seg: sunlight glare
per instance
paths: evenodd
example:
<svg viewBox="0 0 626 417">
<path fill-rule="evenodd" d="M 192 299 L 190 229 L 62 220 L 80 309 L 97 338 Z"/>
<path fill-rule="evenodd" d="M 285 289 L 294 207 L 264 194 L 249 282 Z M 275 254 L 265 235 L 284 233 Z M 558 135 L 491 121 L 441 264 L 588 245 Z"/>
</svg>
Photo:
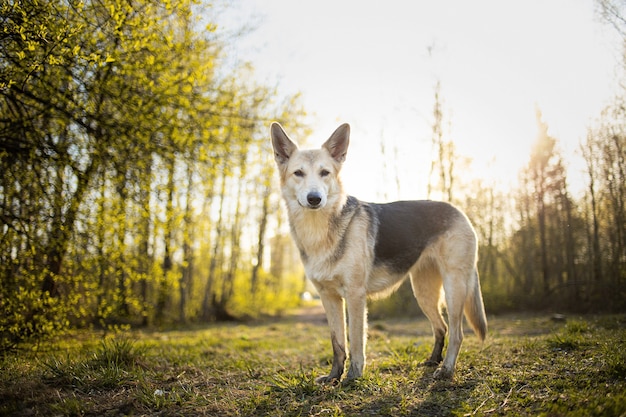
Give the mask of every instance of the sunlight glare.
<svg viewBox="0 0 626 417">
<path fill-rule="evenodd" d="M 506 189 L 516 182 L 519 171 L 527 162 L 537 131 L 534 108 L 540 108 L 553 136 L 557 137 L 574 176 L 581 177 L 576 149 L 588 126 L 612 97 L 615 86 L 614 69 L 618 58 L 611 48 L 613 35 L 594 15 L 593 0 L 544 2 L 539 0 L 515 3 L 492 0 L 427 2 L 332 1 L 298 2 L 275 0 L 256 0 L 243 4 L 240 13 L 262 16 L 259 28 L 239 44 L 241 56 L 251 61 L 262 77 L 279 80 L 280 89 L 286 93 L 301 91 L 314 133 L 308 143 L 320 145 L 341 122 L 352 124 L 352 143 L 345 169 L 345 182 L 351 192 L 363 199 L 398 198 L 424 198 L 431 159 L 431 138 L 435 84 L 440 81 L 445 136 L 454 141 L 459 155 L 471 160 L 471 171 L 457 174 L 485 178 Z M 381 160 L 381 137 L 385 144 L 387 160 Z M 395 184 L 395 177 L 400 177 L 400 190 Z"/>
</svg>

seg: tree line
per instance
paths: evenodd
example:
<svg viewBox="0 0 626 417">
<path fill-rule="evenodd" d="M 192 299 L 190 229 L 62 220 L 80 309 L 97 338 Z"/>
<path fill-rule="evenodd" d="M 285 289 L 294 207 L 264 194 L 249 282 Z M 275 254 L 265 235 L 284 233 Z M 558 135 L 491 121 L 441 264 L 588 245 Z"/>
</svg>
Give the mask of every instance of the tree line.
<svg viewBox="0 0 626 417">
<path fill-rule="evenodd" d="M 572 195 L 566 168 L 568 163 L 560 152 L 559 139 L 549 134 L 549 125 L 537 108 L 537 135 L 526 165 L 520 170 L 518 187 L 510 196 L 487 189 L 482 194 L 483 204 L 478 203 L 474 215 L 482 238 L 480 270 L 489 303 L 495 311 L 500 308 L 509 309 L 532 308 L 586 312 L 595 311 L 624 311 L 626 305 L 626 90 L 621 82 L 612 101 L 601 113 L 594 124 L 588 128 L 587 137 L 580 140 L 578 152 L 584 162 L 585 187 L 581 194 Z M 598 0 L 597 5 L 600 16 L 617 29 L 622 38 L 622 48 L 626 43 L 626 3 L 622 0 Z M 622 78 L 626 73 L 626 55 L 622 55 Z M 512 223 L 504 213 L 512 216 Z"/>
<path fill-rule="evenodd" d="M 223 33 L 214 23 L 220 6 L 187 0 L 161 2 L 110 0 L 52 2 L 5 2 L 0 5 L 0 262 L 0 351 L 11 349 L 24 340 L 54 334 L 67 328 L 93 326 L 109 329 L 121 326 L 205 322 L 277 313 L 298 304 L 303 287 L 302 273 L 285 229 L 267 131 L 269 120 L 280 120 L 298 137 L 306 137 L 305 113 L 297 95 L 282 98 L 274 87 L 254 82 L 253 68 L 245 64 L 234 65 L 228 59 L 228 46 L 237 36 Z M 583 311 L 624 309 L 626 296 L 626 229 L 625 208 L 626 136 L 624 92 L 602 114 L 579 148 L 586 164 L 587 186 L 583 196 L 572 196 L 559 146 L 538 110 L 536 142 L 516 189 L 505 193 L 484 180 L 463 181 L 461 157 L 442 128 L 444 115 L 437 86 L 435 98 L 429 195 L 462 205 L 474 223 L 481 241 L 479 266 L 487 310 L 493 312 L 511 309 L 558 308 Z M 399 293 L 391 302 L 406 307 Z"/>
<path fill-rule="evenodd" d="M 453 137 L 445 133 L 446 116 L 441 97 L 441 82 L 436 82 L 432 115 L 431 149 L 432 163 L 429 176 L 428 197 L 453 202 L 465 210 L 475 226 L 479 239 L 479 259 L 478 266 L 486 308 L 489 313 L 526 310 L 574 311 L 578 312 L 621 311 L 626 310 L 626 84 L 620 83 L 614 101 L 605 108 L 580 142 L 578 152 L 584 162 L 585 187 L 581 195 L 573 195 L 567 175 L 567 163 L 559 147 L 559 139 L 550 135 L 548 122 L 543 119 L 540 109 L 536 109 L 537 134 L 527 162 L 520 170 L 517 188 L 503 191 L 484 179 L 469 179 L 461 173 L 467 166 L 467 160 L 456 152 Z M 404 314 L 408 311 L 419 314 L 409 288 L 388 299 L 372 303 L 370 310 L 373 315 L 395 313 Z M 599 0 L 597 4 L 600 15 L 618 31 L 626 46 L 626 2 L 622 0 Z M 622 73 L 626 76 L 626 54 L 622 58 Z"/>
<path fill-rule="evenodd" d="M 483 260 L 480 267 L 488 294 L 492 291 L 490 302 L 494 308 L 502 307 L 508 309 L 533 308 L 584 312 L 595 311 L 622 311 L 626 304 L 626 264 L 624 203 L 626 199 L 626 135 L 623 109 L 612 115 L 622 104 L 616 103 L 605 110 L 599 126 L 589 129 L 587 137 L 580 144 L 580 151 L 585 163 L 586 187 L 581 196 L 572 195 L 567 175 L 566 163 L 559 149 L 558 140 L 549 134 L 548 125 L 537 111 L 537 136 L 527 164 L 520 170 L 518 187 L 514 193 L 510 213 L 513 217 L 511 226 L 507 230 L 501 209 L 506 203 L 505 196 L 489 195 L 488 218 L 484 219 L 477 213 L 483 236 L 481 249 Z M 505 233 L 499 237 L 497 223 Z"/>
<path fill-rule="evenodd" d="M 433 160 L 428 191 L 429 197 L 450 201 L 464 209 L 475 227 L 479 243 L 478 267 L 486 309 L 490 313 L 533 310 L 550 311 L 599 312 L 624 311 L 626 304 L 626 105 L 626 90 L 601 112 L 596 125 L 588 129 L 587 137 L 580 142 L 578 151 L 584 161 L 585 187 L 580 195 L 572 195 L 567 175 L 567 162 L 561 154 L 558 138 L 552 136 L 540 110 L 536 112 L 537 134 L 526 164 L 519 170 L 519 181 L 514 189 L 504 191 L 484 179 L 468 179 L 463 173 L 467 160 L 455 150 L 453 139 L 442 134 L 443 113 L 437 84 L 433 111 L 432 148 Z M 418 315 L 418 308 L 413 301 L 409 287 L 386 300 L 372 302 L 370 310 L 374 316 L 392 313 L 404 314 L 408 311 Z"/>
<path fill-rule="evenodd" d="M 297 95 L 280 99 L 275 87 L 253 83 L 252 69 L 244 63 L 235 65 L 227 60 L 227 46 L 237 34 L 221 32 L 212 21 L 222 5 L 184 0 L 167 2 L 102 0 L 90 1 L 3 2 L 0 9 L 0 254 L 0 351 L 30 337 L 49 334 L 71 326 L 112 326 L 228 319 L 232 306 L 273 313 L 268 306 L 288 306 L 296 303 L 300 278 L 272 276 L 261 268 L 269 229 L 276 223 L 277 201 L 273 183 L 273 164 L 267 163 L 266 124 L 275 118 L 287 121 L 297 130 L 304 114 Z"/>
</svg>

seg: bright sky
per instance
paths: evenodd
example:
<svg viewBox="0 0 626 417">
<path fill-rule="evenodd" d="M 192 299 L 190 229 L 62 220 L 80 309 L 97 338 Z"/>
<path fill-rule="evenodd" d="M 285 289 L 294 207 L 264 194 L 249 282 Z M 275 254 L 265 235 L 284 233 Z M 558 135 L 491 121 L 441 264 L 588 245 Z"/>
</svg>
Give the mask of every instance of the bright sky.
<svg viewBox="0 0 626 417">
<path fill-rule="evenodd" d="M 301 92 L 314 132 L 308 143 L 317 147 L 344 121 L 352 126 L 351 144 L 344 170 L 344 181 L 349 193 L 365 200 L 426 197 L 426 187 L 431 157 L 431 128 L 435 84 L 440 80 L 447 137 L 455 141 L 458 153 L 471 159 L 471 171 L 458 174 L 494 180 L 502 189 L 515 184 L 520 168 L 526 164 L 537 133 L 535 105 L 541 109 L 551 135 L 558 138 L 564 155 L 570 162 L 570 183 L 583 181 L 575 152 L 587 129 L 614 95 L 620 46 L 612 30 L 598 18 L 593 0 L 455 0 L 433 1 L 312 0 L 304 1 L 272 0 L 246 0 L 234 4 L 223 24 L 251 22 L 259 28 L 236 43 L 237 58 L 252 62 L 261 82 L 279 85 L 280 91 L 286 94 Z M 381 137 L 384 141 L 388 160 L 384 162 L 381 152 Z M 399 196 L 395 182 L 396 170 L 401 180 Z"/>
</svg>

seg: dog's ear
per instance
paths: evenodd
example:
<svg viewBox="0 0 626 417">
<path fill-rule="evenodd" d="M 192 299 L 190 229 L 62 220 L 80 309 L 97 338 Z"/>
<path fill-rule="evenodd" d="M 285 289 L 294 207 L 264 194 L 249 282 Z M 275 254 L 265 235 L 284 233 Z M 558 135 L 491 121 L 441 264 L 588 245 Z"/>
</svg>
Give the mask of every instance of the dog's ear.
<svg viewBox="0 0 626 417">
<path fill-rule="evenodd" d="M 270 130 L 272 143 L 276 162 L 280 165 L 285 164 L 293 153 L 294 151 L 298 149 L 297 145 L 290 139 L 280 124 L 276 122 L 272 122 Z"/>
<path fill-rule="evenodd" d="M 327 150 L 336 162 L 341 163 L 345 162 L 349 141 L 350 131 L 350 127 L 348 123 L 344 123 L 338 127 L 328 140 L 324 143 L 322 147 Z"/>
</svg>

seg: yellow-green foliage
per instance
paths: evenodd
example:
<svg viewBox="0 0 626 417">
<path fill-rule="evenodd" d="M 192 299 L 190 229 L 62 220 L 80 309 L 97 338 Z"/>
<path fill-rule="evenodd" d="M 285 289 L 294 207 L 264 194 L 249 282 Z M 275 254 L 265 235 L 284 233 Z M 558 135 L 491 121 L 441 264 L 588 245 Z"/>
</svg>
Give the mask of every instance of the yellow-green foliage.
<svg viewBox="0 0 626 417">
<path fill-rule="evenodd" d="M 251 270 L 240 260 L 257 249 L 258 244 L 241 240 L 244 232 L 257 235 L 257 217 L 275 218 L 274 190 L 267 184 L 274 171 L 264 148 L 266 119 L 282 114 L 296 125 L 302 112 L 295 98 L 274 104 L 275 89 L 252 83 L 248 65 L 225 67 L 224 50 L 231 38 L 225 38 L 214 21 L 214 9 L 193 0 L 119 2 L 115 0 L 88 2 L 56 0 L 0 3 L 0 128 L 3 138 L 1 146 L 0 211 L 0 352 L 32 337 L 50 335 L 71 325 L 115 328 L 130 324 L 158 324 L 210 318 L 213 306 L 203 308 L 203 297 L 211 303 L 218 292 L 225 272 L 243 277 Z M 207 288 L 209 277 L 200 274 L 212 261 L 216 265 L 212 288 Z M 260 200 L 270 203 L 264 213 L 251 208 L 264 206 Z M 205 241 L 209 252 L 200 250 Z M 224 298 L 222 305 L 233 304 Z"/>
<path fill-rule="evenodd" d="M 289 310 L 298 306 L 301 301 L 301 295 L 304 290 L 304 282 L 302 276 L 291 275 L 280 278 L 271 275 L 261 270 L 257 291 L 253 294 L 250 287 L 250 278 L 248 274 L 242 274 L 237 277 L 232 305 L 233 312 L 237 315 L 252 317 L 257 317 L 260 315 L 273 315 L 280 316 Z"/>
</svg>

